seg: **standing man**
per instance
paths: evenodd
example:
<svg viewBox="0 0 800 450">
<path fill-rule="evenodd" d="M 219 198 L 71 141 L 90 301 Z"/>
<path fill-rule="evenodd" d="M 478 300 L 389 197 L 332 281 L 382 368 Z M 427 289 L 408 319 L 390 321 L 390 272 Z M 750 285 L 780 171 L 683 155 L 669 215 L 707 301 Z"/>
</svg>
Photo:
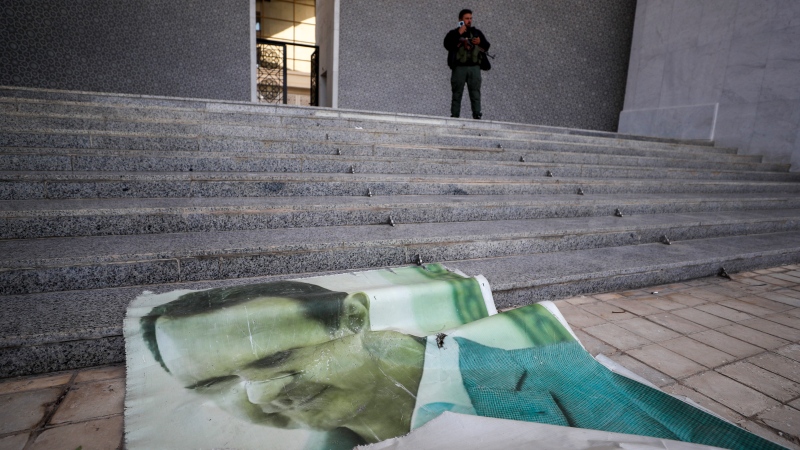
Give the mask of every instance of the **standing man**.
<svg viewBox="0 0 800 450">
<path fill-rule="evenodd" d="M 480 61 L 485 57 L 483 53 L 489 50 L 490 44 L 480 30 L 472 27 L 472 10 L 464 9 L 459 12 L 459 26 L 448 33 L 444 40 L 444 46 L 448 51 L 448 64 L 452 70 L 451 81 L 452 94 L 451 111 L 451 117 L 460 117 L 460 110 L 464 84 L 467 84 L 473 116 L 474 120 L 482 118 L 480 95 L 481 84 Z"/>
</svg>

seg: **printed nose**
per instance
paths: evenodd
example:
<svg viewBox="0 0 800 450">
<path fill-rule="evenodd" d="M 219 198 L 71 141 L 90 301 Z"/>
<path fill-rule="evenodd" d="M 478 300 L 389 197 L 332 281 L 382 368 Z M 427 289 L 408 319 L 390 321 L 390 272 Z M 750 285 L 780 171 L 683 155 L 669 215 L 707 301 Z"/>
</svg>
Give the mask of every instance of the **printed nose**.
<svg viewBox="0 0 800 450">
<path fill-rule="evenodd" d="M 246 382 L 246 389 L 248 401 L 261 407 L 264 411 L 268 413 L 281 411 L 291 406 L 291 400 L 284 396 L 285 387 L 292 382 L 293 376 L 289 375 L 284 377 L 276 379 L 260 381 L 261 380 L 252 380 Z"/>
</svg>

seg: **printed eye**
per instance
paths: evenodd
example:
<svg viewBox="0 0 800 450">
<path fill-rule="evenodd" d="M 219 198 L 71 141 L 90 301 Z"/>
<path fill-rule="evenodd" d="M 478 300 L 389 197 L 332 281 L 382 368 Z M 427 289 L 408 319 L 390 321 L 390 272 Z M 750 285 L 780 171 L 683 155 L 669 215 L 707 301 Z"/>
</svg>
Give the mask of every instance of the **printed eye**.
<svg viewBox="0 0 800 450">
<path fill-rule="evenodd" d="M 211 378 L 203 380 L 186 387 L 186 389 L 198 390 L 202 390 L 207 389 L 215 385 L 238 379 L 239 377 L 235 375 L 230 375 L 228 376 L 224 376 Z"/>
</svg>

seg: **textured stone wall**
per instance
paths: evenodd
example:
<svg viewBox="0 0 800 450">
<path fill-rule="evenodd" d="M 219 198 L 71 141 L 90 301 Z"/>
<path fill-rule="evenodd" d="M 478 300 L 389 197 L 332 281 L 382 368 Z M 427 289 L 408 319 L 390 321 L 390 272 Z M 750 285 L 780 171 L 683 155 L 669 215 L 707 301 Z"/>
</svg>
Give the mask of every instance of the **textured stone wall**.
<svg viewBox="0 0 800 450">
<path fill-rule="evenodd" d="M 620 131 L 654 136 L 714 139 L 717 145 L 738 147 L 743 154 L 762 154 L 767 162 L 792 163 L 794 171 L 800 170 L 800 0 L 638 0 L 625 104 L 620 123 Z"/>
<path fill-rule="evenodd" d="M 54 1 L 4 0 L 0 6 L 0 85 L 235 100 L 249 101 L 251 96 L 250 37 L 250 3 L 242 0 L 191 0 L 176 2 L 153 0 L 60 0 Z"/>
<path fill-rule="evenodd" d="M 475 24 L 492 44 L 491 53 L 496 55 L 491 72 L 483 72 L 483 112 L 486 119 L 612 131 L 616 131 L 619 113 L 622 109 L 636 0 L 476 0 L 467 3 L 449 0 L 340 0 L 340 22 L 338 106 L 344 108 L 449 116 L 450 86 L 443 39 L 448 30 L 455 28 L 459 9 L 469 6 L 474 12 Z M 462 102 L 462 117 L 469 117 L 469 101 L 466 91 Z"/>
</svg>

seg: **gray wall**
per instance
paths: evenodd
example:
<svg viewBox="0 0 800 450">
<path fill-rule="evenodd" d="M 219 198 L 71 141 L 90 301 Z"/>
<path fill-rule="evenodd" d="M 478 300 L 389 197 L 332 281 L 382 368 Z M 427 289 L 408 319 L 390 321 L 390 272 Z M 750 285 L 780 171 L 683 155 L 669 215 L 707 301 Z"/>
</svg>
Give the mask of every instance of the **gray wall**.
<svg viewBox="0 0 800 450">
<path fill-rule="evenodd" d="M 467 4 L 474 12 L 475 26 L 482 30 L 492 45 L 491 53 L 496 55 L 491 72 L 484 72 L 482 96 L 484 119 L 615 131 L 622 108 L 636 0 L 475 0 Z M 442 43 L 446 33 L 456 25 L 458 11 L 466 5 L 463 1 L 421 0 L 340 0 L 338 106 L 344 108 L 449 116 L 450 90 L 446 53 Z M 469 101 L 465 91 L 462 106 L 462 117 L 469 117 Z"/>
<path fill-rule="evenodd" d="M 60 0 L 35 2 L 30 0 L 4 0 L 0 9 L 0 85 L 219 99 L 249 101 L 251 97 L 251 55 L 250 2 L 241 0 L 190 0 L 177 2 L 156 0 Z"/>
<path fill-rule="evenodd" d="M 793 170 L 800 170 L 800 0 L 638 0 L 625 104 L 620 120 L 620 131 L 655 136 L 714 139 L 718 145 L 738 147 L 743 154 L 763 154 L 768 162 L 793 163 Z"/>
</svg>

